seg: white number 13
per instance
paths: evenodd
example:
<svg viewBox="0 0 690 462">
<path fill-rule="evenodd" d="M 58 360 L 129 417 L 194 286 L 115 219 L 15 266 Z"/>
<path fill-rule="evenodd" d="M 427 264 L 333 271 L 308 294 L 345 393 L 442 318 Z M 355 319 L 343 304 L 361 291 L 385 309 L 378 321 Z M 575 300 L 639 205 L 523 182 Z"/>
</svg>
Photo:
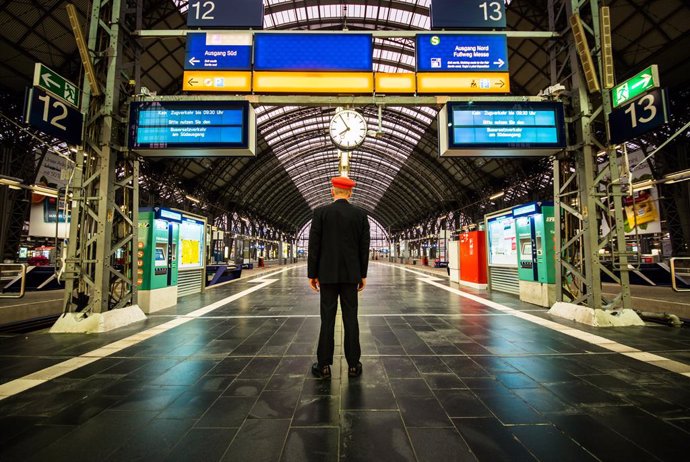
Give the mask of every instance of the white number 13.
<svg viewBox="0 0 690 462">
<path fill-rule="evenodd" d="M 483 10 L 484 16 L 484 20 L 500 21 L 502 19 L 502 15 L 501 4 L 495 1 L 493 2 L 486 2 L 479 4 L 479 8 Z"/>
<path fill-rule="evenodd" d="M 647 123 L 654 119 L 657 113 L 657 109 L 655 105 L 655 99 L 653 95 L 646 95 L 638 101 L 630 105 L 625 111 L 626 114 L 630 114 L 631 118 L 632 128 L 636 128 L 639 122 L 641 124 Z M 636 106 L 638 105 L 642 106 L 642 111 L 645 112 L 638 117 Z M 650 114 L 647 116 L 643 114 Z"/>
</svg>

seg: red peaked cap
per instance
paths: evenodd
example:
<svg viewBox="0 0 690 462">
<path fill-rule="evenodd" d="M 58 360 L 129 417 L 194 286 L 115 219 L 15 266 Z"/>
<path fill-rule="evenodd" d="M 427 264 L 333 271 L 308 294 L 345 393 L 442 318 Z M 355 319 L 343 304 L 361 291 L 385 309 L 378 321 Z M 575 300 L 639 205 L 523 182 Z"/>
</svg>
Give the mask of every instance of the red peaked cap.
<svg viewBox="0 0 690 462">
<path fill-rule="evenodd" d="M 353 188 L 357 185 L 355 181 L 343 176 L 339 176 L 331 179 L 331 182 L 334 188 L 346 189 L 348 190 Z"/>
</svg>

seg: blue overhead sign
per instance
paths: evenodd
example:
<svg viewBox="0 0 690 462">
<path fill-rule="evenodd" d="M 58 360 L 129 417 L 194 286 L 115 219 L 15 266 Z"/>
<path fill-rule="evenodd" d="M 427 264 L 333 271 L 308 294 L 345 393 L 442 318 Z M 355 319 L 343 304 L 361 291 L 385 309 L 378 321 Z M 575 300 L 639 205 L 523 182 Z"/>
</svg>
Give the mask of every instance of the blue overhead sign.
<svg viewBox="0 0 690 462">
<path fill-rule="evenodd" d="M 83 126 L 84 118 L 81 112 L 61 99 L 37 87 L 30 89 L 29 97 L 26 108 L 25 121 L 31 126 L 48 135 L 61 140 L 71 145 L 81 145 L 83 140 Z"/>
<path fill-rule="evenodd" d="M 253 138 L 253 122 L 250 117 L 251 109 L 248 102 L 218 101 L 157 101 L 153 102 L 131 102 L 129 129 L 129 148 L 138 152 L 144 151 L 148 155 L 164 156 L 169 155 L 183 155 L 185 148 L 188 155 L 196 155 L 192 150 L 203 150 L 204 155 L 232 155 L 215 152 L 219 150 L 242 149 L 254 148 L 250 145 Z"/>
<path fill-rule="evenodd" d="M 441 29 L 488 28 L 490 29 L 506 27 L 506 20 L 504 0 L 432 0 L 431 5 L 431 29 Z"/>
<path fill-rule="evenodd" d="M 421 34 L 417 35 L 416 50 L 417 71 L 422 72 L 432 72 L 437 71 L 446 72 L 450 71 L 473 72 L 499 71 L 504 72 L 508 71 L 508 62 L 507 39 L 505 34 L 495 35 L 465 34 L 459 35 L 443 35 Z"/>
<path fill-rule="evenodd" d="M 184 70 L 251 70 L 252 36 L 247 33 L 226 33 L 222 32 L 216 33 L 206 32 L 204 33 L 188 33 L 184 66 Z"/>
<path fill-rule="evenodd" d="M 259 29 L 263 27 L 264 8 L 263 0 L 192 0 L 188 2 L 187 22 L 187 26 L 194 27 L 250 28 Z"/>
<path fill-rule="evenodd" d="M 254 37 L 254 69 L 258 71 L 331 71 L 372 72 L 373 68 L 373 43 L 371 34 L 279 34 L 256 33 Z"/>
</svg>

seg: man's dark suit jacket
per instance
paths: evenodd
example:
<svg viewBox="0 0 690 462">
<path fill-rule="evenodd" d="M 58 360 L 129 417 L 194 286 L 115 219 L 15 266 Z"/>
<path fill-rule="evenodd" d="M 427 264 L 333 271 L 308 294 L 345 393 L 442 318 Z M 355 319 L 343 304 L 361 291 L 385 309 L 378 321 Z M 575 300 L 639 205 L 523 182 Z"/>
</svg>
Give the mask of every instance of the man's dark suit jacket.
<svg viewBox="0 0 690 462">
<path fill-rule="evenodd" d="M 308 278 L 318 278 L 320 283 L 358 283 L 367 276 L 370 233 L 368 218 L 364 211 L 352 205 L 346 199 L 340 199 L 329 205 L 315 209 L 309 237 L 308 256 Z"/>
</svg>

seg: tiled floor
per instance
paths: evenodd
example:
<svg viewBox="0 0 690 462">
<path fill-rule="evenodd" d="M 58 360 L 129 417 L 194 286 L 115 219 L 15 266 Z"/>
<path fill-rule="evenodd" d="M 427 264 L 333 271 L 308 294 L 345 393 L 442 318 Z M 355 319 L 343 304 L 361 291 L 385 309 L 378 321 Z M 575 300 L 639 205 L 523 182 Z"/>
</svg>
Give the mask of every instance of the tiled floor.
<svg viewBox="0 0 690 462">
<path fill-rule="evenodd" d="M 267 277 L 277 280 L 245 295 L 256 283 L 241 281 L 185 300 L 175 308 L 151 316 L 147 322 L 105 335 L 50 335 L 46 333 L 0 337 L 0 384 L 9 382 L 178 318 L 185 323 L 23 392 L 0 400 L 0 460 L 43 461 L 121 460 L 240 461 L 488 461 L 687 460 L 690 449 L 690 378 L 550 329 L 424 282 L 418 274 L 384 265 L 372 265 L 367 290 L 361 296 L 360 321 L 364 374 L 358 379 L 348 379 L 339 337 L 336 341 L 336 362 L 331 381 L 317 380 L 309 375 L 319 328 L 318 296 L 308 290 L 304 266 Z M 571 326 L 677 362 L 682 366 L 690 364 L 690 331 L 659 326 L 600 330 Z M 493 295 L 491 300 L 546 320 L 545 310 L 521 303 L 511 296 Z M 199 317 L 179 317 L 233 295 L 244 296 Z"/>
</svg>

